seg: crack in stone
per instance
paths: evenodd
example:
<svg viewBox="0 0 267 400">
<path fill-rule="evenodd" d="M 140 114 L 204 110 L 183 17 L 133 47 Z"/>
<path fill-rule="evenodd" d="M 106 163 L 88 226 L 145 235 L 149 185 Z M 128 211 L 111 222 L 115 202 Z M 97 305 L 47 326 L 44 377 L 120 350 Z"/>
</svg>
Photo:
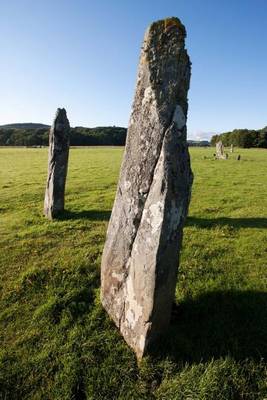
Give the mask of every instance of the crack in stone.
<svg viewBox="0 0 267 400">
<path fill-rule="evenodd" d="M 144 211 L 147 200 L 154 180 L 156 167 L 157 167 L 162 151 L 163 144 L 166 133 L 171 127 L 173 123 L 173 119 L 175 114 L 176 108 L 176 106 L 172 113 L 168 126 L 164 131 L 161 140 L 160 145 L 160 149 L 159 154 L 155 162 L 155 164 L 152 171 L 152 177 L 149 189 L 146 193 L 147 194 L 142 208 L 140 218 L 138 218 L 138 227 L 135 226 L 136 229 L 134 237 L 132 242 L 130 246 L 130 254 L 126 263 L 127 265 L 132 255 L 132 249 L 134 245 L 135 241 L 138 231 L 143 215 L 143 211 Z"/>
</svg>

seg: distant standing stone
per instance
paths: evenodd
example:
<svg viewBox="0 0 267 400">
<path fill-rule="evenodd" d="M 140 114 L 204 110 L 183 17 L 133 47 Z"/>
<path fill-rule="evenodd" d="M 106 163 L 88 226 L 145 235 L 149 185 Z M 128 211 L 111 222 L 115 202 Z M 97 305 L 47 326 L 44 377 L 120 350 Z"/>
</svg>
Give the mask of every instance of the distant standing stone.
<svg viewBox="0 0 267 400">
<path fill-rule="evenodd" d="M 50 219 L 55 218 L 58 214 L 64 210 L 64 205 L 65 185 L 67 173 L 69 150 L 69 144 L 70 126 L 67 118 L 66 111 L 67 110 L 58 108 L 56 114 L 55 118 L 50 130 L 49 139 L 49 148 L 48 171 L 47 183 L 46 187 L 44 205 L 44 215 Z"/>
<path fill-rule="evenodd" d="M 175 293 L 176 282 L 183 227 L 187 215 L 193 178 L 186 138 L 187 100 L 190 78 L 190 61 L 184 46 L 185 28 L 177 18 L 171 18 L 153 23 L 146 32 L 141 53 L 135 97 L 128 129 L 126 146 L 116 196 L 108 229 L 101 265 L 101 302 L 118 327 L 126 341 L 134 350 L 138 358 L 142 358 L 149 344 L 165 331 L 168 325 Z"/>
<path fill-rule="evenodd" d="M 222 141 L 220 141 L 216 143 L 216 158 L 219 159 L 226 159 L 226 156 L 224 152 L 224 147 Z"/>
<path fill-rule="evenodd" d="M 233 153 L 234 152 L 234 148 L 232 143 L 230 147 L 230 153 Z"/>
</svg>

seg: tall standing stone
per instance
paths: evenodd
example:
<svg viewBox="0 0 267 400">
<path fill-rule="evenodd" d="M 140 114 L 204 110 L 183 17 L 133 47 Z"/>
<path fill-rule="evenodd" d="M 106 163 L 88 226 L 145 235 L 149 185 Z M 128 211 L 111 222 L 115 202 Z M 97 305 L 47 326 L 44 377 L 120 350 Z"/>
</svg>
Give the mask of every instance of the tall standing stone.
<svg viewBox="0 0 267 400">
<path fill-rule="evenodd" d="M 222 141 L 218 141 L 216 144 L 216 158 L 219 159 L 226 159 L 226 156 L 224 152 L 224 147 Z"/>
<path fill-rule="evenodd" d="M 141 53 L 135 97 L 129 124 L 126 145 L 116 196 L 108 229 L 101 265 L 101 300 L 104 307 L 115 322 L 126 341 L 134 350 L 138 358 L 142 358 L 149 344 L 168 327 L 172 303 L 174 299 L 179 256 L 182 240 L 182 232 L 189 205 L 191 188 L 193 178 L 190 167 L 190 161 L 186 139 L 187 95 L 190 79 L 190 61 L 184 46 L 186 31 L 179 19 L 171 18 L 153 23 L 146 32 Z"/>
<path fill-rule="evenodd" d="M 58 108 L 56 114 L 55 118 L 51 127 L 49 137 L 49 150 L 48 173 L 44 204 L 44 215 L 50 219 L 56 218 L 55 217 L 64 210 L 65 185 L 67 173 L 69 150 L 69 144 L 70 126 L 67 118 L 66 111 L 67 110 Z"/>
</svg>

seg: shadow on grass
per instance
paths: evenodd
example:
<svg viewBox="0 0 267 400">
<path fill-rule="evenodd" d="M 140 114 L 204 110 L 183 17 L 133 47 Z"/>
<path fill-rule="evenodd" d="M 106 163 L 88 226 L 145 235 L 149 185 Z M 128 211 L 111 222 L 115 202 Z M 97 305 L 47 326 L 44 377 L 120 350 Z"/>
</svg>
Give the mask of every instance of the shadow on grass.
<svg viewBox="0 0 267 400">
<path fill-rule="evenodd" d="M 178 363 L 184 361 L 191 363 L 210 360 L 210 359 L 228 355 L 237 360 L 247 359 L 245 358 L 259 359 L 267 357 L 267 293 L 250 291 L 241 292 L 231 291 L 218 291 L 204 294 L 193 300 L 188 300 L 174 307 L 170 326 L 166 335 L 160 339 L 151 351 L 156 356 L 160 358 L 168 357 Z"/>
<path fill-rule="evenodd" d="M 227 226 L 237 228 L 267 228 L 267 218 L 231 218 L 227 217 L 213 218 L 208 218 L 188 217 L 186 224 L 188 226 L 195 226 L 205 228 L 212 228 L 216 226 Z M 99 221 L 109 221 L 111 214 L 111 210 L 90 210 L 74 211 L 66 210 L 56 217 L 59 220 L 74 220 L 85 219 Z"/>
<path fill-rule="evenodd" d="M 206 228 L 212 228 L 215 226 L 228 226 L 236 228 L 267 228 L 267 218 L 230 218 L 226 217 L 214 218 L 208 218 L 188 217 L 186 224 L 188 226 L 194 226 Z"/>
<path fill-rule="evenodd" d="M 65 210 L 56 218 L 59 220 L 75 220 L 86 219 L 96 221 L 107 221 L 110 219 L 111 211 L 109 210 L 93 210 L 73 211 Z"/>
</svg>

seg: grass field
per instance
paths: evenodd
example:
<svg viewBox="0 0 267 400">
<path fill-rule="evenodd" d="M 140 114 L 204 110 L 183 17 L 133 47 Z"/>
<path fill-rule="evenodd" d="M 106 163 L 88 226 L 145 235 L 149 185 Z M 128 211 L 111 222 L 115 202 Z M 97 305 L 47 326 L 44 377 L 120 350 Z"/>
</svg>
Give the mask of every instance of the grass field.
<svg viewBox="0 0 267 400">
<path fill-rule="evenodd" d="M 212 159 L 213 149 L 191 149 L 192 165 L 195 177 L 189 217 L 184 232 L 184 240 L 176 294 L 176 303 L 170 328 L 151 354 L 138 367 L 134 356 L 102 309 L 99 302 L 100 268 L 101 254 L 115 191 L 123 149 L 119 148 L 89 148 L 71 149 L 66 196 L 66 212 L 59 221 L 49 222 L 42 216 L 42 212 L 47 163 L 47 149 L 23 149 L 1 148 L 0 153 L 0 291 L 0 399 L 50 399 L 63 400 L 104 399 L 233 400 L 262 400 L 267 398 L 266 368 L 267 342 L 267 150 L 238 150 L 242 160 L 236 161 L 236 152 L 226 161 Z"/>
</svg>

